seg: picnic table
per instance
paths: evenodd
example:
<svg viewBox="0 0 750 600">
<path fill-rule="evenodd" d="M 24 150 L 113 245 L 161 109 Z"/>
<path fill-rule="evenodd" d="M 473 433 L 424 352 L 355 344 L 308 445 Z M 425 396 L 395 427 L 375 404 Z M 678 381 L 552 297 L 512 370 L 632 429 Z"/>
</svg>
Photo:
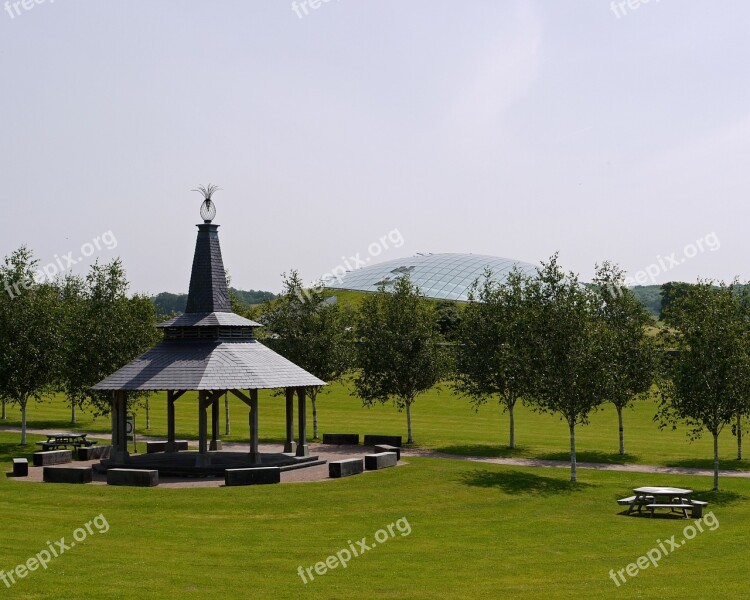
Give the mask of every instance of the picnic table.
<svg viewBox="0 0 750 600">
<path fill-rule="evenodd" d="M 43 450 L 53 450 L 62 448 L 67 449 L 69 445 L 76 449 L 82 446 L 89 447 L 98 443 L 95 441 L 90 441 L 86 440 L 87 434 L 77 434 L 68 433 L 64 434 L 47 434 L 47 442 L 37 442 L 37 445 L 41 445 Z"/>
<path fill-rule="evenodd" d="M 702 509 L 708 503 L 691 499 L 694 490 L 671 487 L 640 487 L 633 489 L 634 496 L 618 500 L 618 504 L 629 506 L 627 514 L 631 514 L 634 510 L 640 513 L 644 507 L 649 511 L 652 518 L 656 509 L 666 509 L 672 512 L 681 512 L 684 518 L 688 518 L 688 508 L 694 517 L 702 515 Z"/>
</svg>

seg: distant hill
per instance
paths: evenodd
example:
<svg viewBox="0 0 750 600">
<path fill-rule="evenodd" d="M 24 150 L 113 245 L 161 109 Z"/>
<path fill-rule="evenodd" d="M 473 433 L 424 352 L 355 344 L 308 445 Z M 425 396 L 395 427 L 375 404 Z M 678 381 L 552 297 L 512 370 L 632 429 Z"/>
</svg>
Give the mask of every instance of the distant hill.
<svg viewBox="0 0 750 600">
<path fill-rule="evenodd" d="M 187 299 L 187 294 L 177 294 L 166 292 L 162 292 L 151 298 L 156 310 L 158 317 L 166 317 L 175 314 L 180 314 L 185 311 Z M 274 299 L 276 295 L 268 291 L 250 290 L 246 291 L 230 288 L 230 290 L 245 307 L 262 303 L 268 300 Z"/>
</svg>

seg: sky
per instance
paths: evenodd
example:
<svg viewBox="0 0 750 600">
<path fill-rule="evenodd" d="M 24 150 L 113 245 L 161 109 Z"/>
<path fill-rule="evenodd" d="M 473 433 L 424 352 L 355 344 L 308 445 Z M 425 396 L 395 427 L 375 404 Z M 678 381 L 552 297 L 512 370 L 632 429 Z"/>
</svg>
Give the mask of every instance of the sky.
<svg viewBox="0 0 750 600">
<path fill-rule="evenodd" d="M 235 288 L 280 291 L 281 274 L 295 268 L 308 283 L 342 265 L 407 257 L 419 252 L 456 252 L 495 255 L 539 264 L 558 251 L 562 266 L 590 280 L 597 262 L 615 261 L 639 284 L 750 277 L 747 203 L 750 180 L 750 82 L 748 75 L 750 4 L 745 0 L 565 0 L 297 0 L 9 0 L 0 0 L 0 207 L 0 257 L 26 243 L 46 270 L 84 274 L 91 261 L 121 258 L 135 293 L 187 292 L 201 199 L 192 189 L 213 182 L 223 189 L 214 196 L 224 260 Z"/>
</svg>

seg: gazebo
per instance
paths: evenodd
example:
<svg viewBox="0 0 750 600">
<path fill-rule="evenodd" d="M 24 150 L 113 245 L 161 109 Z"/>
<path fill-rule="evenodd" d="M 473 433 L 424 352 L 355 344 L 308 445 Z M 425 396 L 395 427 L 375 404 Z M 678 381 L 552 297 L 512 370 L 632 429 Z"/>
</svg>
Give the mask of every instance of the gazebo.
<svg viewBox="0 0 750 600">
<path fill-rule="evenodd" d="M 214 187 L 204 191 L 205 200 L 200 211 L 205 222 L 199 224 L 186 310 L 183 315 L 157 325 L 163 332 L 163 340 L 144 354 L 94 386 L 95 391 L 112 391 L 112 457 L 102 462 L 103 467 L 155 468 L 163 472 L 219 474 L 228 467 L 279 466 L 292 468 L 317 463 L 317 457 L 310 457 L 306 433 L 306 387 L 327 385 L 316 377 L 268 348 L 255 338 L 255 330 L 260 324 L 235 314 L 232 310 L 219 241 L 217 225 L 212 223 L 216 208 L 211 198 Z M 126 433 L 127 392 L 167 391 L 168 438 L 165 453 L 140 456 L 129 456 Z M 261 455 L 258 449 L 259 389 L 284 389 L 286 400 L 286 439 L 282 453 Z M 249 406 L 250 453 L 222 452 L 219 424 L 219 399 L 228 391 Z M 198 391 L 199 452 L 176 452 L 175 403 L 188 391 Z M 294 440 L 294 403 L 296 395 L 298 412 L 298 440 Z M 208 408 L 211 412 L 210 442 Z"/>
</svg>

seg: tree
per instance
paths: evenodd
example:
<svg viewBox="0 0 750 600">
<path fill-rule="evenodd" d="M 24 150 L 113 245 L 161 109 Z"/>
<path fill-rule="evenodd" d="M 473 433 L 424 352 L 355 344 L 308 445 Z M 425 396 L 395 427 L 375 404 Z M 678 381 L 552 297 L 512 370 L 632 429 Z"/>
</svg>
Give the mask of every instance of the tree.
<svg viewBox="0 0 750 600">
<path fill-rule="evenodd" d="M 97 414 L 106 414 L 110 411 L 111 394 L 92 392 L 91 387 L 144 352 L 158 341 L 160 335 L 155 328 L 156 318 L 155 309 L 149 297 L 137 294 L 131 297 L 127 293 L 129 286 L 121 261 L 117 259 L 107 264 L 94 263 L 85 279 L 81 282 L 80 299 L 76 304 L 76 313 L 68 317 L 66 330 L 65 359 L 60 378 L 60 387 L 71 401 L 78 404 L 89 403 Z M 129 393 L 129 401 L 136 402 L 142 395 Z"/>
<path fill-rule="evenodd" d="M 668 282 L 663 284 L 662 284 L 660 292 L 661 298 L 661 309 L 659 315 L 660 320 L 665 320 L 670 308 L 671 304 L 677 300 L 686 296 L 689 292 L 693 284 L 682 282 Z"/>
<path fill-rule="evenodd" d="M 392 292 L 386 291 L 384 285 L 376 292 L 363 300 L 357 319 L 355 331 L 358 338 L 357 353 L 357 365 L 359 369 L 354 382 L 357 396 L 362 399 L 365 406 L 393 401 L 399 411 L 406 410 L 408 436 L 407 443 L 413 443 L 411 408 L 417 397 L 437 384 L 446 374 L 446 353 L 440 345 L 442 340 L 438 328 L 437 317 L 434 305 L 427 301 L 406 275 L 396 279 Z"/>
<path fill-rule="evenodd" d="M 514 409 L 517 402 L 529 389 L 532 365 L 528 308 L 525 292 L 526 277 L 518 270 L 514 268 L 503 283 L 497 282 L 489 271 L 470 288 L 469 301 L 464 310 L 458 337 L 459 344 L 455 366 L 456 376 L 453 386 L 456 391 L 470 398 L 476 409 L 496 395 L 504 411 L 508 412 L 510 421 L 509 448 L 515 448 L 515 430 Z"/>
<path fill-rule="evenodd" d="M 293 270 L 289 275 L 283 274 L 283 292 L 278 298 L 267 303 L 264 308 L 264 323 L 267 328 L 267 337 L 262 341 L 283 356 L 324 381 L 333 382 L 340 380 L 350 369 L 352 349 L 345 321 L 345 315 L 338 305 L 327 301 L 325 291 L 321 289 L 305 289 L 298 272 Z M 311 386 L 309 390 L 313 414 L 313 437 L 319 439 L 317 400 L 323 386 Z"/>
<path fill-rule="evenodd" d="M 30 399 L 41 400 L 44 393 L 50 389 L 55 382 L 61 357 L 60 351 L 62 328 L 60 324 L 60 302 L 57 288 L 53 284 L 34 279 L 38 263 L 29 249 L 22 247 L 6 257 L 0 268 L 0 284 L 9 294 L 2 293 L 0 301 L 0 397 L 19 405 L 21 412 L 21 445 L 27 444 L 27 406 Z"/>
<path fill-rule="evenodd" d="M 603 324 L 605 369 L 603 375 L 605 387 L 605 398 L 611 402 L 617 410 L 619 431 L 619 455 L 625 455 L 624 440 L 623 409 L 632 404 L 633 400 L 646 397 L 650 390 L 656 373 L 657 361 L 657 349 L 654 337 L 647 335 L 647 328 L 652 322 L 649 313 L 632 291 L 624 286 L 624 272 L 617 266 L 607 261 L 597 268 L 594 285 L 600 301 L 598 305 Z"/>
<path fill-rule="evenodd" d="M 603 366 L 603 326 L 597 315 L 597 296 L 582 285 L 574 273 L 565 274 L 558 264 L 557 255 L 553 255 L 548 263 L 543 263 L 536 276 L 529 280 L 527 291 L 531 329 L 532 353 L 534 357 L 530 397 L 533 406 L 537 411 L 559 414 L 567 423 L 570 435 L 571 481 L 576 481 L 575 426 L 588 424 L 590 413 L 601 404 L 604 391 L 602 382 Z"/>
<path fill-rule="evenodd" d="M 698 438 L 705 429 L 713 436 L 714 462 L 714 491 L 719 489 L 719 460 L 718 439 L 724 427 L 736 420 L 737 416 L 748 414 L 748 399 L 750 395 L 750 349 L 748 345 L 750 330 L 742 300 L 736 292 L 736 283 L 716 285 L 709 281 L 701 281 L 684 295 L 671 303 L 665 313 L 666 321 L 673 328 L 665 332 L 669 345 L 677 350 L 669 363 L 668 374 L 663 383 L 659 411 L 656 417 L 662 428 L 670 424 L 674 429 L 679 421 L 688 424 L 690 438 Z"/>
</svg>

